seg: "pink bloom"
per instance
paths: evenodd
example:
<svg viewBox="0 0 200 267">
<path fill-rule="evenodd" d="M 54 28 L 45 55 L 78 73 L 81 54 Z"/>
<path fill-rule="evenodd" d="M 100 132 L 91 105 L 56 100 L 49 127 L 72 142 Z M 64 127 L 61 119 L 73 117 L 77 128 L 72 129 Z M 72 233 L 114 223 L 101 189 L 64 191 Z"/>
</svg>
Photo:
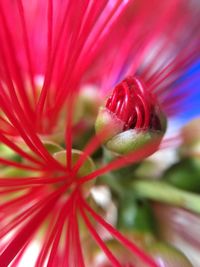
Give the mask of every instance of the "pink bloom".
<svg viewBox="0 0 200 267">
<path fill-rule="evenodd" d="M 139 77 L 144 85 L 142 99 L 146 101 L 142 107 L 147 110 L 137 112 L 137 116 L 146 116 L 144 122 L 143 117 L 139 117 L 137 126 L 149 127 L 149 96 L 151 95 L 167 115 L 175 115 L 182 111 L 181 102 L 188 93 L 181 90 L 181 84 L 176 82 L 199 54 L 198 44 L 200 36 L 198 10 L 193 10 L 188 1 L 171 0 L 161 1 L 157 0 L 119 1 L 94 1 L 86 0 L 69 1 L 37 0 L 33 1 L 17 0 L 0 1 L 0 142 L 5 145 L 0 160 L 1 166 L 0 191 L 1 196 L 0 215 L 0 266 L 18 266 L 22 258 L 27 252 L 34 240 L 39 241 L 39 251 L 33 266 L 86 266 L 87 254 L 81 228 L 83 224 L 98 246 L 103 250 L 112 266 L 122 266 L 118 255 L 114 255 L 106 244 L 98 229 L 110 234 L 127 250 L 131 252 L 137 260 L 149 266 L 156 267 L 156 263 L 144 252 L 112 226 L 89 205 L 90 182 L 105 173 L 143 159 L 153 147 L 153 142 L 123 157 L 119 157 L 108 164 L 100 166 L 95 170 L 87 168 L 83 176 L 79 172 L 100 145 L 100 137 L 94 136 L 82 148 L 79 157 L 73 162 L 76 152 L 71 148 L 77 148 L 78 143 L 94 122 L 94 117 L 91 123 L 86 115 L 78 114 L 77 100 L 83 91 L 83 87 L 90 84 L 99 89 L 95 91 L 100 103 L 107 97 L 111 88 L 128 75 Z M 133 123 L 133 119 L 126 121 L 125 130 Z M 129 107 L 124 117 L 130 116 Z M 10 147 L 9 153 L 5 152 Z M 7 169 L 9 174 L 5 174 Z"/>
</svg>

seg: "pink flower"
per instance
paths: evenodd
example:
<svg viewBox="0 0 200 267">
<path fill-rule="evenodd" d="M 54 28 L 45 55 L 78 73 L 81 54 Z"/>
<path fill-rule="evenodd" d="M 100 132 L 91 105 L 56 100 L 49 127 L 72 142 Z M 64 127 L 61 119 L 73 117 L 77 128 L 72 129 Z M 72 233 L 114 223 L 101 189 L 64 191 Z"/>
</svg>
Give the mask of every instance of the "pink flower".
<svg viewBox="0 0 200 267">
<path fill-rule="evenodd" d="M 88 143 L 81 144 L 87 132 L 92 131 L 96 114 L 96 104 L 102 103 L 114 85 L 128 75 L 136 76 L 144 85 L 142 96 L 136 101 L 140 110 L 138 116 L 146 115 L 146 120 L 139 116 L 137 127 L 143 125 L 148 131 L 149 121 L 149 97 L 155 100 L 166 115 L 173 115 L 182 111 L 181 102 L 187 93 L 180 89 L 181 84 L 176 82 L 199 54 L 198 44 L 200 36 L 198 10 L 193 10 L 188 1 L 169 0 L 163 1 L 156 0 L 146 1 L 96 1 L 84 0 L 70 1 L 36 0 L 32 1 L 18 0 L 0 1 L 0 139 L 2 147 L 0 177 L 0 192 L 1 196 L 0 215 L 0 266 L 19 266 L 21 260 L 27 252 L 34 240 L 39 242 L 39 250 L 33 266 L 85 266 L 94 246 L 89 247 L 84 239 L 84 230 L 88 232 L 106 256 L 112 266 L 123 266 L 119 255 L 115 255 L 104 242 L 101 232 L 112 235 L 125 249 L 130 251 L 139 262 L 156 267 L 157 263 L 141 249 L 117 230 L 101 216 L 95 208 L 90 206 L 90 190 L 94 183 L 90 183 L 99 176 L 144 158 L 154 145 L 153 141 L 123 157 L 119 157 L 108 164 L 100 165 L 94 170 L 92 155 L 100 146 L 101 139 L 98 135 L 90 138 Z M 84 88 L 91 83 L 95 94 L 90 107 L 90 115 L 85 111 Z M 124 130 L 134 124 L 130 114 L 130 107 L 127 108 Z M 143 105 L 137 103 L 144 100 Z"/>
</svg>

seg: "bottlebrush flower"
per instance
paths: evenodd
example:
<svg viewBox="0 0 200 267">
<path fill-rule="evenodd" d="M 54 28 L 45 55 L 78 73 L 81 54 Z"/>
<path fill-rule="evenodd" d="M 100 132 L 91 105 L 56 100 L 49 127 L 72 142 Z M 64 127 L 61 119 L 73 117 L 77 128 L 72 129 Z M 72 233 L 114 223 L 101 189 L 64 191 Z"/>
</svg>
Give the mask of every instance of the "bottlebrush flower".
<svg viewBox="0 0 200 267">
<path fill-rule="evenodd" d="M 185 112 L 180 103 L 188 93 L 181 89 L 181 84 L 178 80 L 199 54 L 198 44 L 200 35 L 198 8 L 187 1 L 170 0 L 132 1 L 92 1 L 88 0 L 66 1 L 40 0 L 42 1 L 9 0 L 0 2 L 0 135 L 1 147 L 0 192 L 1 196 L 0 215 L 0 266 L 19 266 L 32 244 L 36 241 L 39 247 L 38 252 L 32 263 L 25 263 L 26 266 L 89 266 L 94 244 L 100 247 L 108 259 L 111 266 L 123 266 L 122 258 L 115 254 L 104 241 L 104 234 L 109 234 L 127 251 L 132 253 L 134 262 L 130 262 L 131 266 L 160 266 L 148 254 L 124 236 L 102 217 L 104 212 L 98 213 L 99 206 L 93 201 L 90 190 L 96 177 L 144 158 L 155 146 L 153 141 L 129 153 L 124 157 L 120 157 L 105 165 L 101 166 L 102 158 L 92 155 L 100 146 L 101 138 L 107 136 L 105 132 L 92 137 L 94 121 L 99 103 L 102 103 L 116 83 L 128 76 L 136 82 L 135 75 L 145 86 L 140 95 L 133 89 L 133 99 L 137 95 L 137 102 L 130 100 L 139 118 L 135 126 L 147 131 L 155 125 L 149 123 L 151 115 L 159 117 L 163 111 L 167 116 Z M 130 110 L 120 106 L 120 116 L 125 112 L 122 119 L 124 131 L 135 125 Z M 94 92 L 92 100 L 83 97 L 88 84 L 92 84 Z M 162 131 L 161 120 L 155 127 Z M 107 102 L 108 109 L 112 109 L 113 105 Z M 92 236 L 95 241 L 88 240 L 88 235 Z"/>
<path fill-rule="evenodd" d="M 146 156 L 147 156 L 157 150 L 166 129 L 166 120 L 164 115 L 157 102 L 148 91 L 136 77 L 128 77 L 116 86 L 112 94 L 107 100 L 106 107 L 101 109 L 98 115 L 96 123 L 96 131 L 101 132 L 104 128 L 108 128 L 105 141 L 106 148 L 114 152 L 121 154 L 126 154 L 154 141 L 155 145 L 150 152 L 149 150 Z"/>
</svg>

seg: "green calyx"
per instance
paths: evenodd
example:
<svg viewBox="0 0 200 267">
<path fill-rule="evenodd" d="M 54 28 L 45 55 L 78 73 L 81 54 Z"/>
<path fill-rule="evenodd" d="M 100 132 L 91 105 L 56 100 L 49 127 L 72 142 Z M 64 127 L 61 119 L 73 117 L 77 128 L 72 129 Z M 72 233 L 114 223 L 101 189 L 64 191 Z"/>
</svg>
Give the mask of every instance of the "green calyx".
<svg viewBox="0 0 200 267">
<path fill-rule="evenodd" d="M 105 131 L 105 133 L 101 139 L 102 142 L 108 150 L 118 154 L 127 154 L 131 152 L 136 151 L 141 148 L 153 141 L 152 147 L 146 156 L 148 156 L 156 151 L 159 145 L 166 130 L 166 119 L 163 113 L 159 113 L 158 120 L 159 118 L 160 128 L 162 129 L 155 129 L 151 128 L 147 129 L 130 129 L 123 131 L 124 123 L 119 119 L 111 112 L 106 108 L 100 108 L 100 110 L 95 124 L 96 134 L 101 133 L 101 131 Z"/>
<path fill-rule="evenodd" d="M 110 112 L 107 108 L 100 107 L 99 111 L 95 124 L 95 129 L 97 134 L 101 135 L 102 132 L 103 137 L 101 138 L 102 142 L 102 143 L 106 143 L 107 141 L 111 139 L 116 135 L 123 131 L 123 127 L 124 123 L 116 117 L 114 113 Z"/>
<path fill-rule="evenodd" d="M 154 149 L 156 149 L 159 145 L 162 138 L 162 136 L 160 132 L 149 130 L 148 131 L 138 130 L 131 129 L 124 132 L 118 134 L 112 138 L 107 141 L 106 145 L 107 149 L 108 149 L 119 154 L 126 154 L 130 152 L 135 151 L 141 148 L 149 143 L 153 140 L 155 141 L 155 145 Z M 152 154 L 152 153 L 153 152 L 149 153 Z"/>
</svg>

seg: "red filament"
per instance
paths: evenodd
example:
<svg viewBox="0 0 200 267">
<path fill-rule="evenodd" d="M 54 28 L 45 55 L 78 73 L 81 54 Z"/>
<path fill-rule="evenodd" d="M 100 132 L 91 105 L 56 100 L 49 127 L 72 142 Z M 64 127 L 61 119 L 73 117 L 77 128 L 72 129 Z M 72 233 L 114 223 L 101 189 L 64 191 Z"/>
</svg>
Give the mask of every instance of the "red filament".
<svg viewBox="0 0 200 267">
<path fill-rule="evenodd" d="M 152 100 L 149 93 L 145 89 L 143 85 L 138 78 L 129 76 L 116 86 L 111 96 L 107 99 L 106 107 L 117 116 L 117 118 L 124 122 L 124 130 L 136 128 L 145 129 L 149 128 L 151 114 L 152 106 Z"/>
</svg>

